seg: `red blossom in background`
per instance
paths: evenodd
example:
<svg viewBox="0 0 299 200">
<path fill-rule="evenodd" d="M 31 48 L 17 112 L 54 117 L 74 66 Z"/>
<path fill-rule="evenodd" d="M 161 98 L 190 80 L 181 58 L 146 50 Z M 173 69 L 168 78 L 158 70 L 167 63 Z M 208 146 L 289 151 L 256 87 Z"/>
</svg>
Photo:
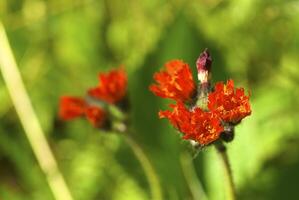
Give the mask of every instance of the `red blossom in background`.
<svg viewBox="0 0 299 200">
<path fill-rule="evenodd" d="M 71 120 L 75 118 L 85 116 L 86 118 L 93 126 L 98 128 L 103 126 L 105 124 L 106 125 L 108 121 L 107 117 L 109 116 L 104 108 L 101 107 L 101 105 L 118 103 L 120 101 L 125 97 L 127 88 L 127 76 L 123 68 L 119 68 L 110 71 L 106 73 L 100 73 L 99 76 L 100 83 L 98 87 L 88 90 L 86 99 L 80 97 L 62 96 L 60 99 L 60 106 L 59 115 L 61 119 L 66 120 Z"/>
<path fill-rule="evenodd" d="M 99 80 L 100 82 L 98 86 L 89 90 L 88 89 L 88 94 L 92 97 L 105 101 L 109 103 L 116 103 L 123 99 L 126 94 L 127 84 L 127 76 L 125 72 L 122 68 L 112 70 L 106 73 L 100 73 L 99 76 Z"/>
<path fill-rule="evenodd" d="M 88 106 L 90 107 L 87 107 L 85 111 L 86 117 L 91 124 L 95 127 L 101 127 L 103 124 L 105 120 L 106 116 L 106 114 L 104 110 L 98 107 L 92 106 Z"/>
<path fill-rule="evenodd" d="M 174 127 L 184 134 L 183 139 L 190 140 L 190 139 L 195 141 L 202 145 L 206 145 L 218 139 L 221 133 L 224 129 L 222 125 L 219 117 L 214 113 L 210 112 L 206 112 L 197 107 L 192 111 L 188 110 L 183 103 L 179 102 L 176 104 L 170 106 L 174 109 L 172 111 L 166 110 L 168 111 L 160 111 L 159 114 L 160 118 L 168 118 Z"/>
<path fill-rule="evenodd" d="M 86 101 L 82 98 L 80 97 L 62 96 L 60 100 L 60 106 L 59 115 L 61 119 L 66 120 L 71 120 L 80 117 L 86 116 L 86 117 L 91 123 L 94 127 L 101 127 L 105 120 L 106 115 L 104 110 L 99 107 L 92 106 L 88 105 Z"/>
<path fill-rule="evenodd" d="M 85 108 L 86 104 L 84 99 L 80 97 L 74 97 L 66 96 L 62 96 L 60 99 L 60 106 L 59 115 L 61 119 L 66 120 L 71 120 L 75 118 L 80 117 L 85 114 Z"/>
<path fill-rule="evenodd" d="M 240 122 L 243 118 L 251 114 L 251 110 L 249 100 L 249 96 L 246 96 L 243 88 L 234 88 L 234 84 L 233 80 L 228 80 L 225 86 L 222 82 L 216 83 L 215 87 L 215 91 L 209 94 L 208 99 L 208 108 L 212 111 L 217 112 L 221 119 L 226 122 L 231 123 L 236 123 Z"/>
<path fill-rule="evenodd" d="M 170 98 L 179 101 L 187 102 L 191 99 L 195 92 L 195 85 L 189 65 L 179 60 L 174 60 L 165 64 L 165 70 L 159 72 L 154 74 L 154 78 L 157 83 L 150 86 L 150 90 L 156 95 L 163 98 Z"/>
</svg>

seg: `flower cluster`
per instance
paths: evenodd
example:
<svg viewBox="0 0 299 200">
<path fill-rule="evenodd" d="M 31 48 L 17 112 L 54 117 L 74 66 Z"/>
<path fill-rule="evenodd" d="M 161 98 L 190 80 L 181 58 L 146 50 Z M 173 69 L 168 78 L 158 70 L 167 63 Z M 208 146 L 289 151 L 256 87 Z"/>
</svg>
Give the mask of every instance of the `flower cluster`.
<svg viewBox="0 0 299 200">
<path fill-rule="evenodd" d="M 233 80 L 228 80 L 226 84 L 222 83 L 223 82 L 216 83 L 213 89 L 210 84 L 212 58 L 206 49 L 200 56 L 197 62 L 198 78 L 199 82 L 198 87 L 198 91 L 196 91 L 195 83 L 193 79 L 190 67 L 182 61 L 176 60 L 168 62 L 165 66 L 165 70 L 155 74 L 154 77 L 157 83 L 150 86 L 150 90 L 156 95 L 163 98 L 169 98 L 175 100 L 176 104 L 169 105 L 173 110 L 159 111 L 159 118 L 167 118 L 176 129 L 183 133 L 183 139 L 196 141 L 201 145 L 207 145 L 219 139 L 222 133 L 223 134 L 233 126 L 237 124 L 245 117 L 251 114 L 251 110 L 249 100 L 249 95 L 246 96 L 243 88 L 235 88 Z"/>
<path fill-rule="evenodd" d="M 127 76 L 123 68 L 119 68 L 106 73 L 99 73 L 99 84 L 96 88 L 89 89 L 85 98 L 79 97 L 66 96 L 62 96 L 60 100 L 60 106 L 59 115 L 61 119 L 66 120 L 71 120 L 80 117 L 85 116 L 92 125 L 97 128 L 102 127 L 107 120 L 107 113 L 104 108 L 106 104 L 114 104 L 119 102 L 123 100 L 126 94 L 127 84 Z"/>
</svg>

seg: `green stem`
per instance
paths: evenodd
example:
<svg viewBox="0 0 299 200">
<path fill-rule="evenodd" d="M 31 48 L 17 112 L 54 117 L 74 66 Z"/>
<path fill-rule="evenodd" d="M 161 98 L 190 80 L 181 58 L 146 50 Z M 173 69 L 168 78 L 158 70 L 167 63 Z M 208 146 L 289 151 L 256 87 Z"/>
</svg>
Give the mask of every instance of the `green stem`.
<svg viewBox="0 0 299 200">
<path fill-rule="evenodd" d="M 222 142 L 219 142 L 215 144 L 216 149 L 222 161 L 224 169 L 225 176 L 227 183 L 227 188 L 230 200 L 236 200 L 236 195 L 235 188 L 234 184 L 233 179 L 231 168 L 229 162 L 227 153 L 226 148 Z"/>
<path fill-rule="evenodd" d="M 182 170 L 184 176 L 189 188 L 194 200 L 208 200 L 207 196 L 203 188 L 202 184 L 197 175 L 195 170 L 194 165 L 192 158 L 189 154 L 185 152 L 181 154 L 180 158 Z"/>
<path fill-rule="evenodd" d="M 152 197 L 153 200 L 162 200 L 162 193 L 160 183 L 157 174 L 154 169 L 150 161 L 139 144 L 134 141 L 132 137 L 127 134 L 124 137 L 127 143 L 132 149 L 137 158 L 142 166 L 143 169 L 146 175 L 148 182 L 149 183 Z"/>
</svg>

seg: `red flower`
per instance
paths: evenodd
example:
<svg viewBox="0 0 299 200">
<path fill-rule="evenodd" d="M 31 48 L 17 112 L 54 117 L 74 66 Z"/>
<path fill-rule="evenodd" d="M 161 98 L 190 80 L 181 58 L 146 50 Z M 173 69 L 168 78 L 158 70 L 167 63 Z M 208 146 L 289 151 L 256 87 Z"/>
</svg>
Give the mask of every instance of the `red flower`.
<svg viewBox="0 0 299 200">
<path fill-rule="evenodd" d="M 100 107 L 90 106 L 88 107 L 87 107 L 85 111 L 86 117 L 89 121 L 94 127 L 100 127 L 102 126 L 104 122 L 106 117 L 105 112 L 104 110 L 99 108 Z"/>
<path fill-rule="evenodd" d="M 93 97 L 98 99 L 103 100 L 109 103 L 114 103 L 118 102 L 123 99 L 126 93 L 127 85 L 127 78 L 126 74 L 122 68 L 118 69 L 109 71 L 111 72 L 105 73 L 100 73 L 99 75 L 99 79 L 100 83 L 99 83 L 98 87 L 90 89 L 88 92 L 89 95 Z"/>
<path fill-rule="evenodd" d="M 196 108 L 192 111 L 190 111 L 185 107 L 183 103 L 179 102 L 175 105 L 171 105 L 174 111 L 160 111 L 159 114 L 160 118 L 168 118 L 173 125 L 177 129 L 184 134 L 183 139 L 189 140 L 190 139 L 196 141 L 202 145 L 206 145 L 218 139 L 221 133 L 224 129 L 217 114 L 210 112 L 206 112 L 200 109 L 201 108 Z"/>
<path fill-rule="evenodd" d="M 85 108 L 86 104 L 84 99 L 80 97 L 74 97 L 66 96 L 62 96 L 60 100 L 60 106 L 59 115 L 61 119 L 66 120 L 70 120 L 81 116 L 84 115 L 85 111 Z"/>
<path fill-rule="evenodd" d="M 189 65 L 179 60 L 174 60 L 165 64 L 165 71 L 161 71 L 154 74 L 154 78 L 158 84 L 156 85 L 154 84 L 150 86 L 150 89 L 154 94 L 163 98 L 169 98 L 173 99 L 177 101 L 181 101 L 186 102 L 190 100 L 195 92 L 195 84 L 193 80 L 192 73 Z"/>
<path fill-rule="evenodd" d="M 223 121 L 233 123 L 237 123 L 241 121 L 242 119 L 251 114 L 251 110 L 249 100 L 249 96 L 246 96 L 243 88 L 238 88 L 234 89 L 234 84 L 233 80 L 228 80 L 225 86 L 221 81 L 220 83 L 216 83 L 215 87 L 215 91 L 209 94 L 208 99 L 208 108 L 212 111 L 218 113 L 218 114 Z"/>
<path fill-rule="evenodd" d="M 81 97 L 77 97 L 63 96 L 60 100 L 60 108 L 59 115 L 61 119 L 66 120 L 71 120 L 78 117 L 86 116 L 87 119 L 92 123 L 94 127 L 99 127 L 104 123 L 106 115 L 105 116 L 105 111 L 99 107 L 91 106 L 82 98 Z"/>
</svg>

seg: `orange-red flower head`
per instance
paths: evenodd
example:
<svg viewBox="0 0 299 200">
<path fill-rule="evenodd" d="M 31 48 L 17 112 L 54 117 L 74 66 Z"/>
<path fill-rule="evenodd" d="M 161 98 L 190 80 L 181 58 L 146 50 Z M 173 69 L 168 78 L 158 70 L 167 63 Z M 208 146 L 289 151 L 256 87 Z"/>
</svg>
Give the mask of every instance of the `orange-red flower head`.
<svg viewBox="0 0 299 200">
<path fill-rule="evenodd" d="M 150 86 L 150 89 L 154 94 L 163 98 L 169 98 L 173 99 L 177 101 L 181 101 L 185 102 L 190 101 L 196 90 L 191 71 L 189 65 L 179 60 L 174 60 L 165 64 L 165 70 L 159 72 L 154 74 L 154 78 L 157 83 Z"/>
<path fill-rule="evenodd" d="M 79 97 L 62 96 L 60 100 L 60 106 L 59 115 L 61 119 L 66 120 L 70 120 L 74 119 L 78 117 L 86 116 L 87 119 L 91 122 L 94 127 L 101 127 L 105 120 L 106 115 L 104 110 L 97 106 L 97 107 L 89 105 L 83 98 Z"/>
<path fill-rule="evenodd" d="M 127 86 L 127 76 L 125 72 L 122 68 L 118 68 L 120 69 L 111 70 L 110 72 L 106 73 L 100 73 L 99 76 L 99 80 L 100 82 L 98 86 L 89 90 L 88 93 L 91 96 L 98 99 L 105 101 L 109 103 L 116 103 L 123 99 L 126 94 Z"/>
<path fill-rule="evenodd" d="M 159 114 L 160 118 L 168 118 L 174 127 L 184 134 L 183 139 L 190 140 L 190 139 L 195 141 L 202 145 L 206 145 L 218 139 L 221 133 L 224 129 L 221 123 L 220 119 L 215 113 L 211 112 L 206 112 L 200 109 L 201 108 L 196 108 L 191 111 L 186 108 L 183 103 L 179 102 L 176 104 L 170 106 L 174 109 L 171 111 L 160 111 Z"/>
<path fill-rule="evenodd" d="M 192 122 L 194 125 L 194 133 L 189 135 L 188 134 L 183 137 L 186 139 L 191 139 L 196 141 L 203 145 L 205 145 L 215 141 L 219 139 L 220 135 L 224 129 L 222 125 L 218 115 L 212 112 L 208 112 L 202 111 L 198 106 L 194 111 L 194 118 Z"/>
<path fill-rule="evenodd" d="M 215 91 L 209 94 L 208 99 L 208 108 L 212 111 L 217 112 L 223 121 L 230 123 L 236 123 L 240 122 L 243 118 L 251 114 L 251 110 L 249 100 L 249 95 L 247 96 L 245 95 L 244 90 L 243 88 L 234 88 L 234 84 L 233 80 L 228 80 L 226 84 L 226 85 L 221 82 L 220 83 L 216 83 L 215 87 Z"/>
</svg>

